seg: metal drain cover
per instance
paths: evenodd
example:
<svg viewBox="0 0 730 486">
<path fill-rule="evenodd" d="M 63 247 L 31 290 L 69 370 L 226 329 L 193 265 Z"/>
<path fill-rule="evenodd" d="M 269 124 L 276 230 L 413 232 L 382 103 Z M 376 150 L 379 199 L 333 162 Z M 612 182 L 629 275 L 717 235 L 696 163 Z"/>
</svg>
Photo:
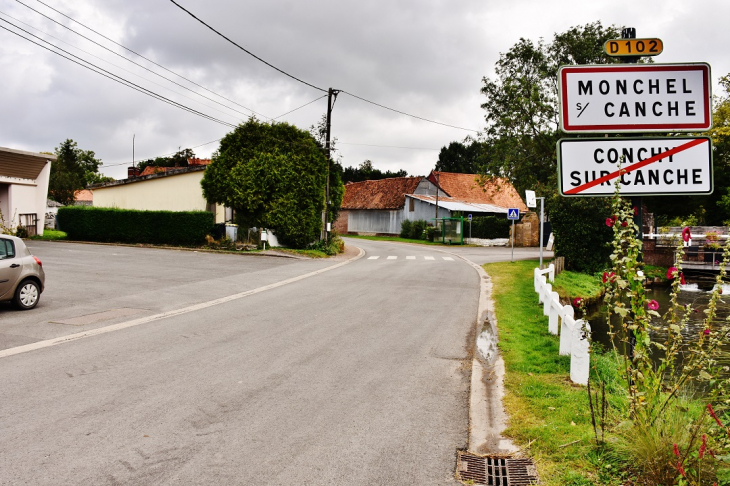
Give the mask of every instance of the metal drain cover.
<svg viewBox="0 0 730 486">
<path fill-rule="evenodd" d="M 466 452 L 458 451 L 457 478 L 462 481 L 472 481 L 474 485 L 495 486 L 523 486 L 533 485 L 538 483 L 536 468 L 531 459 L 520 459 L 496 457 L 482 457 Z"/>
</svg>

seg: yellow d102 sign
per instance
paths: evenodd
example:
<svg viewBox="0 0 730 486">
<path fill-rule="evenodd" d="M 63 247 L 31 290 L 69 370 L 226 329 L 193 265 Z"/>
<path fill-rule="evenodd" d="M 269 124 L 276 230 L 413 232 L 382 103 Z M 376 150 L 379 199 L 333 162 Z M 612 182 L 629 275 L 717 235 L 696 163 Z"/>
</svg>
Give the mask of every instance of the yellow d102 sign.
<svg viewBox="0 0 730 486">
<path fill-rule="evenodd" d="M 662 53 L 663 49 L 663 44 L 661 40 L 657 38 L 648 38 L 644 39 L 619 39 L 607 41 L 604 45 L 604 50 L 608 55 L 621 57 L 628 56 L 654 56 Z"/>
</svg>

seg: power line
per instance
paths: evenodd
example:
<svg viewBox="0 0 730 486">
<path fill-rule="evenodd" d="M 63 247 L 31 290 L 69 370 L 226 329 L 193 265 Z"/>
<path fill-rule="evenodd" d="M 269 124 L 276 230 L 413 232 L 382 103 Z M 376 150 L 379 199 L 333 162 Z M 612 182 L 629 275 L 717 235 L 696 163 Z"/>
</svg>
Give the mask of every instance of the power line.
<svg viewBox="0 0 730 486">
<path fill-rule="evenodd" d="M 440 149 L 433 148 L 415 147 L 402 146 L 380 145 L 373 144 L 353 143 L 339 142 L 337 143 L 343 145 L 366 146 L 370 147 L 389 148 L 405 149 L 416 150 L 423 150 L 436 151 L 440 151 Z"/>
<path fill-rule="evenodd" d="M 197 95 L 231 110 L 243 115 L 250 116 L 246 113 L 243 113 L 216 100 L 195 91 L 186 86 L 156 72 L 112 50 L 105 46 L 65 25 L 37 10 L 19 0 L 16 0 L 16 2 L 75 34 L 119 57 L 155 75 Z M 203 89 L 243 108 L 254 114 L 267 118 L 270 118 L 208 89 L 172 71 L 157 63 L 114 41 L 66 15 L 56 9 L 49 7 L 60 14 L 110 41 L 134 54 L 191 83 Z M 49 6 L 44 3 L 37 0 L 44 5 Z"/>
<path fill-rule="evenodd" d="M 322 95 L 324 96 L 319 97 L 314 100 L 313 100 L 290 111 L 276 117 L 272 119 L 272 121 L 282 117 L 307 106 L 317 101 L 326 97 L 328 96 L 326 95 Z"/>
<path fill-rule="evenodd" d="M 12 19 L 17 22 L 30 28 L 61 43 L 65 44 L 85 54 L 117 68 L 153 84 L 197 103 L 200 103 L 200 101 L 181 93 L 175 91 L 161 84 L 151 80 L 131 71 L 106 60 L 89 52 L 75 46 L 61 39 L 39 29 L 0 10 L 0 14 Z M 228 116 L 232 116 L 231 114 L 203 103 L 203 105 L 218 112 Z M 29 34 L 44 42 L 48 42 L 34 35 L 27 31 L 20 29 Z M 10 24 L 19 29 L 21 28 L 16 25 L 11 23 Z M 248 115 L 245 113 L 236 111 L 243 115 Z"/>
<path fill-rule="evenodd" d="M 234 128 L 236 125 L 223 121 L 165 97 L 125 79 L 79 57 L 32 34 L 4 19 L 0 19 L 0 21 L 10 24 L 17 29 L 37 38 L 59 50 L 67 54 L 80 60 L 81 62 L 75 60 L 45 46 L 1 25 L 1 28 L 23 39 L 94 72 L 114 81 L 154 98 L 215 122 Z"/>
<path fill-rule="evenodd" d="M 302 80 L 274 66 L 263 59 L 257 56 L 241 46 L 196 16 L 191 12 L 183 7 L 174 0 L 169 0 L 175 5 L 182 10 L 212 31 L 229 42 L 253 57 L 281 73 L 304 84 L 321 91 L 326 92 L 327 90 L 316 86 Z M 478 133 L 478 130 L 471 129 L 448 124 L 429 119 L 398 110 L 372 101 L 340 89 L 344 93 L 356 98 L 384 109 L 427 122 L 461 130 L 469 131 Z"/>
<path fill-rule="evenodd" d="M 279 72 L 301 83 L 323 92 L 327 92 L 327 90 L 314 85 L 292 75 L 273 65 L 261 58 L 257 56 L 250 51 L 241 46 L 214 28 L 202 20 L 173 0 L 169 0 L 175 5 L 199 22 L 218 35 L 256 59 Z"/>
<path fill-rule="evenodd" d="M 363 101 L 393 112 L 431 123 L 462 130 L 478 133 L 479 131 L 477 130 L 461 127 L 440 122 L 415 115 L 411 114 L 377 103 L 356 95 L 348 92 L 342 89 L 341 92 Z"/>
</svg>

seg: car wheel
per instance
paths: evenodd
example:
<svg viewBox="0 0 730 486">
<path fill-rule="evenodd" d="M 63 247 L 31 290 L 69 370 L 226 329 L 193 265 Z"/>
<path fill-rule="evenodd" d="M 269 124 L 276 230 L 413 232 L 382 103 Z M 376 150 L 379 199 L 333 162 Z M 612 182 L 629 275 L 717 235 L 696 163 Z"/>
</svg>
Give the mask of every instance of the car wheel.
<svg viewBox="0 0 730 486">
<path fill-rule="evenodd" d="M 14 302 L 15 302 L 16 306 L 22 310 L 28 310 L 34 308 L 38 303 L 40 296 L 40 291 L 37 283 L 31 280 L 26 280 L 20 284 L 16 290 Z"/>
</svg>

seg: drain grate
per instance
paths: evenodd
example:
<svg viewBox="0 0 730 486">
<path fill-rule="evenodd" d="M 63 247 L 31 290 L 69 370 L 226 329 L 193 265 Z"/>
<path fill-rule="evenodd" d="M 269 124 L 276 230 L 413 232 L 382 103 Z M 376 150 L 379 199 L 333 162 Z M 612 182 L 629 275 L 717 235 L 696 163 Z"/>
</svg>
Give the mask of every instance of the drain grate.
<svg viewBox="0 0 730 486">
<path fill-rule="evenodd" d="M 494 457 L 482 457 L 466 452 L 458 451 L 457 478 L 462 481 L 472 481 L 474 485 L 495 486 L 525 486 L 537 484 L 537 471 L 531 459 L 521 459 Z"/>
</svg>

